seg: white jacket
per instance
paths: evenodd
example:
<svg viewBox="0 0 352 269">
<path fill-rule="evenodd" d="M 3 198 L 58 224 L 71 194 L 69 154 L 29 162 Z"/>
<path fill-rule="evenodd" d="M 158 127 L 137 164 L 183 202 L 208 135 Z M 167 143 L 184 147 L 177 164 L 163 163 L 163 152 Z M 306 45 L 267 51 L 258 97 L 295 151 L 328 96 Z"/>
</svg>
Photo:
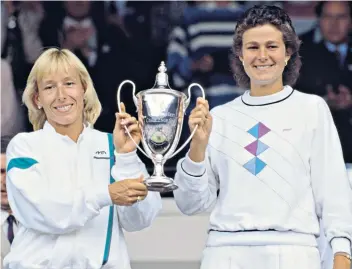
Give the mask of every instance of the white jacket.
<svg viewBox="0 0 352 269">
<path fill-rule="evenodd" d="M 325 236 L 332 246 L 333 252 L 341 251 L 350 252 L 352 236 L 352 191 L 347 175 L 338 134 L 326 102 L 318 96 L 305 94 L 286 86 L 283 90 L 273 95 L 254 97 L 247 92 L 242 96 L 224 105 L 212 109 L 213 123 L 205 162 L 193 163 L 188 156 L 179 161 L 175 181 L 179 187 L 174 193 L 176 202 L 181 211 L 189 215 L 199 213 L 215 205 L 210 217 L 210 230 L 207 246 L 288 244 L 297 245 L 317 246 L 316 237 L 320 235 L 319 219 L 323 219 Z"/>
<path fill-rule="evenodd" d="M 29 133 L 19 133 L 10 143 L 7 150 L 7 187 L 9 203 L 20 226 L 12 245 L 11 252 L 4 258 L 4 268 L 19 269 L 88 269 L 107 268 L 130 269 L 129 258 L 122 230 L 137 231 L 150 226 L 153 220 L 161 208 L 161 198 L 159 193 L 150 191 L 146 199 L 131 206 L 113 206 L 108 190 L 109 182 L 138 177 L 141 173 L 148 176 L 145 166 L 139 159 L 136 152 L 125 154 L 118 154 L 114 152 L 112 135 L 95 130 L 89 127 L 85 127 L 77 142 L 72 141 L 69 137 L 58 134 L 50 124 L 46 122 L 43 129 Z M 107 261 L 103 267 L 103 260 Z"/>
</svg>

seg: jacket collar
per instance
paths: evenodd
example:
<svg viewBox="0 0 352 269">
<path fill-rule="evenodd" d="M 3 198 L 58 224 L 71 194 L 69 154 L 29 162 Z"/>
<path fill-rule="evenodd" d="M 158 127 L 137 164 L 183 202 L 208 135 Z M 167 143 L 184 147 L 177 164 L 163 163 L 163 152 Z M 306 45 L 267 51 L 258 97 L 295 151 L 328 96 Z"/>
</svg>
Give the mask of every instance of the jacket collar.
<svg viewBox="0 0 352 269">
<path fill-rule="evenodd" d="M 287 85 L 280 91 L 276 93 L 270 95 L 260 96 L 251 96 L 249 90 L 246 91 L 241 97 L 242 102 L 246 105 L 251 106 L 263 106 L 277 103 L 283 101 L 291 96 L 294 91 L 295 90 L 291 87 Z"/>
<path fill-rule="evenodd" d="M 56 135 L 58 137 L 63 138 L 61 139 L 72 141 L 67 135 L 62 135 L 56 132 L 55 128 L 47 121 L 44 123 L 43 130 L 43 131 L 48 133 Z M 80 135 L 78 139 L 78 141 L 82 140 L 89 132 L 92 129 L 90 123 L 86 122 L 83 125 L 83 129 L 81 134 Z"/>
</svg>

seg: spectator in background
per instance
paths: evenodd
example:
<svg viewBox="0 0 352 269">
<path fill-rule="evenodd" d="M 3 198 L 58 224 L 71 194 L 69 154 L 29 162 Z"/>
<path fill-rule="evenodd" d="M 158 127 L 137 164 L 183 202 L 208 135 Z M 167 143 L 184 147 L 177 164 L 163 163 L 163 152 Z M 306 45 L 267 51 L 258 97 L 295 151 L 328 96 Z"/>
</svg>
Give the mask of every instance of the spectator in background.
<svg viewBox="0 0 352 269">
<path fill-rule="evenodd" d="M 233 36 L 233 31 L 237 22 L 244 11 L 242 7 L 232 1 L 201 1 L 184 9 L 183 19 L 180 25 L 175 28 L 171 35 L 167 53 L 168 53 L 167 64 L 171 79 L 171 84 L 176 88 L 184 91 L 191 82 L 198 82 L 205 88 L 207 98 L 211 108 L 224 103 L 239 95 L 234 79 L 231 72 L 231 47 Z"/>
<path fill-rule="evenodd" d="M 14 135 L 25 130 L 25 123 L 24 110 L 20 103 L 18 96 L 15 89 L 13 80 L 12 71 L 10 66 L 6 60 L 1 59 L 1 135 L 4 136 Z"/>
<path fill-rule="evenodd" d="M 174 26 L 178 24 L 182 15 L 184 7 L 187 5 L 184 1 L 119 1 L 110 1 L 110 9 L 113 10 L 111 3 L 115 3 L 115 9 L 120 18 L 121 23 L 127 34 L 130 38 L 133 45 L 138 53 L 138 56 L 144 64 L 144 70 L 137 71 L 146 74 L 144 83 L 142 85 L 142 89 L 151 88 L 154 82 L 155 76 L 155 70 L 157 70 L 161 62 L 162 61 L 166 61 L 166 51 L 168 43 L 168 38 Z"/>
<path fill-rule="evenodd" d="M 18 228 L 18 223 L 12 213 L 8 200 L 7 196 L 6 183 L 6 150 L 11 138 L 10 136 L 1 136 L 1 252 L 0 261 L 2 266 L 4 256 L 5 257 L 9 252 L 10 250 L 10 245 L 11 245 Z"/>
<path fill-rule="evenodd" d="M 133 73 L 139 77 L 137 84 L 137 91 L 152 88 L 158 68 L 160 65 L 161 61 L 166 61 L 166 49 L 169 41 L 168 37 L 174 26 L 178 24 L 183 12 L 183 8 L 188 4 L 184 1 L 117 1 L 105 1 L 105 9 L 108 14 L 108 22 L 120 26 L 124 30 L 130 41 L 130 46 L 133 47 L 134 55 L 138 60 L 139 64 L 134 68 Z M 165 172 L 168 176 L 173 177 L 176 157 L 166 163 Z M 142 154 L 138 153 L 143 162 L 147 165 L 148 171 L 153 172 L 154 166 L 151 161 Z M 122 97 L 122 101 L 132 96 L 131 91 L 125 90 L 121 91 L 125 96 Z M 126 105 L 128 112 L 134 113 L 133 110 L 135 106 L 131 102 L 131 105 Z M 173 195 L 171 193 L 163 193 L 163 196 Z M 129 80 L 133 77 L 129 75 Z"/>
<path fill-rule="evenodd" d="M 319 21 L 319 26 L 322 36 L 322 40 L 318 43 L 311 43 L 307 42 L 302 44 L 301 55 L 303 64 L 298 82 L 295 87 L 301 91 L 308 93 L 316 94 L 325 98 L 328 103 L 333 115 L 334 120 L 338 130 L 344 153 L 345 162 L 352 162 L 352 141 L 351 137 L 352 131 L 352 44 L 349 35 L 352 25 L 352 2 L 333 1 L 327 2 L 323 1 L 318 3 L 316 8 Z"/>
<path fill-rule="evenodd" d="M 91 75 L 103 108 L 102 113 L 96 123 L 95 128 L 106 132 L 113 129 L 115 122 L 115 113 L 117 110 L 116 93 L 118 85 L 125 79 L 130 79 L 135 81 L 138 87 L 143 79 L 144 74 L 141 66 L 134 56 L 130 41 L 121 29 L 105 21 L 104 9 L 97 9 L 102 12 L 97 14 L 96 6 L 100 7 L 98 2 L 82 1 L 63 1 L 64 14 L 60 18 L 53 21 L 49 17 L 42 22 L 40 33 L 44 47 L 53 46 L 67 48 L 76 54 L 85 65 Z M 132 94 L 127 90 L 123 92 L 122 100 L 130 107 L 132 103 Z"/>
<path fill-rule="evenodd" d="M 316 23 L 315 24 L 313 28 L 300 34 L 300 38 L 302 42 L 304 45 L 301 50 L 307 48 L 311 45 L 319 44 L 323 39 L 323 38 L 320 27 L 320 21 L 322 10 L 324 3 L 322 2 L 316 1 L 318 2 L 311 2 L 311 6 L 313 3 L 315 6 L 314 10 Z M 351 30 L 349 34 L 351 38 L 351 35 L 352 34 Z M 310 2 L 306 2 L 304 3 L 308 3 Z"/>
<path fill-rule="evenodd" d="M 1 51 L 1 57 L 7 59 L 11 66 L 14 77 L 14 84 L 19 96 L 21 96 L 25 86 L 28 75 L 33 64 L 42 51 L 42 44 L 39 35 L 39 26 L 45 14 L 42 5 L 39 1 L 4 1 L 2 4 L 3 9 L 1 18 L 2 22 L 3 39 Z"/>
</svg>

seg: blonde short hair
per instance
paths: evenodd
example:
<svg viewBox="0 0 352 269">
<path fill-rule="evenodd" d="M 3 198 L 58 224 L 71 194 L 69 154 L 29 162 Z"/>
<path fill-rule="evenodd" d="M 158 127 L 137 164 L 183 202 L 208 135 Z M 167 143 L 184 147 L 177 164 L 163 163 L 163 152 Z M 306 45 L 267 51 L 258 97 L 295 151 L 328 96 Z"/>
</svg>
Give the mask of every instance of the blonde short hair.
<svg viewBox="0 0 352 269">
<path fill-rule="evenodd" d="M 40 81 L 49 74 L 55 73 L 62 70 L 68 73 L 69 68 L 73 68 L 77 70 L 82 84 L 85 91 L 84 98 L 84 121 L 94 125 L 101 112 L 101 105 L 96 92 L 91 78 L 86 68 L 76 55 L 66 49 L 51 48 L 44 51 L 37 59 L 31 71 L 27 80 L 27 84 L 22 97 L 23 103 L 27 106 L 28 110 L 29 120 L 33 126 L 34 131 L 42 128 L 46 120 L 46 116 L 43 109 L 38 109 L 34 101 L 35 96 L 38 91 L 38 81 Z"/>
</svg>

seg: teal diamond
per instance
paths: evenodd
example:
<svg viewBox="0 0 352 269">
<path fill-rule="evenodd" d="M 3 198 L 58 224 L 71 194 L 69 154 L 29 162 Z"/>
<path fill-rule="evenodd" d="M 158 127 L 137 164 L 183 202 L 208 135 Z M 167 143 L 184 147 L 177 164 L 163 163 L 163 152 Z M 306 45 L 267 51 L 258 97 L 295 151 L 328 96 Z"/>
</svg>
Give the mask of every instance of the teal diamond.
<svg viewBox="0 0 352 269">
<path fill-rule="evenodd" d="M 256 153 L 257 156 L 263 152 L 270 147 L 268 147 L 268 146 L 259 140 L 258 141 Z"/>
<path fill-rule="evenodd" d="M 267 165 L 263 161 L 256 157 L 252 159 L 242 166 L 246 169 L 251 173 L 254 175 L 256 175 L 262 171 L 265 167 Z"/>
<path fill-rule="evenodd" d="M 250 172 L 255 175 L 256 168 L 255 165 L 255 158 L 251 159 L 250 161 L 243 165 L 243 167 L 247 169 Z"/>
<path fill-rule="evenodd" d="M 256 159 L 255 165 L 256 167 L 255 173 L 256 171 L 255 175 L 256 175 L 262 171 L 266 165 L 266 163 L 264 163 L 261 159 L 257 158 Z"/>
<path fill-rule="evenodd" d="M 252 128 L 248 130 L 248 134 L 249 133 L 253 136 L 258 139 L 259 133 L 259 124 L 256 124 L 256 125 L 252 127 Z"/>
</svg>

